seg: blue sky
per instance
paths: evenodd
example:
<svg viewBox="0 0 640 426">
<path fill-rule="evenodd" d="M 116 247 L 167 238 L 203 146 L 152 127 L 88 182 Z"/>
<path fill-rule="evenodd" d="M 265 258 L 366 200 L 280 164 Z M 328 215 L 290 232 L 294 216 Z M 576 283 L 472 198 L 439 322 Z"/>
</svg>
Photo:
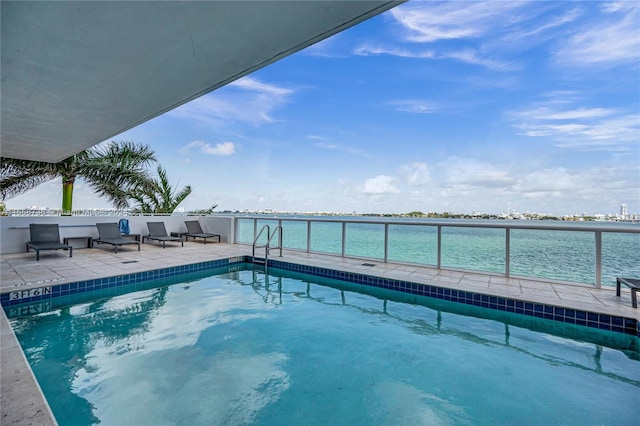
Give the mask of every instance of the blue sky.
<svg viewBox="0 0 640 426">
<path fill-rule="evenodd" d="M 181 206 L 188 210 L 219 204 L 218 210 L 251 210 L 400 213 L 414 211 L 501 213 L 509 209 L 557 214 L 618 212 L 622 203 L 628 204 L 630 212 L 640 212 L 640 4 L 636 1 L 612 2 L 488 1 L 411 1 L 113 138 L 150 144 L 175 186 L 192 185 L 193 193 Z M 9 209 L 32 205 L 59 207 L 61 190 L 57 180 L 6 202 Z M 74 195 L 74 208 L 109 207 L 80 181 Z"/>
</svg>

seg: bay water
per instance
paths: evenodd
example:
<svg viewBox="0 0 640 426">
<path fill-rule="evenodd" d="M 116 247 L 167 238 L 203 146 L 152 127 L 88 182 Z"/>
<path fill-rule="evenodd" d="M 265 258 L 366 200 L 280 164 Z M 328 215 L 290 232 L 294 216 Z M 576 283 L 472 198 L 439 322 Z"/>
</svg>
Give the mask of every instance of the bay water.
<svg viewBox="0 0 640 426">
<path fill-rule="evenodd" d="M 438 235 L 436 223 L 467 224 L 492 224 L 507 225 L 504 220 L 443 220 L 388 218 L 371 220 L 377 223 L 366 223 L 367 218 L 341 217 L 304 217 L 300 219 L 288 216 L 270 217 L 239 217 L 235 241 L 252 245 L 256 235 L 265 224 L 273 229 L 280 224 L 283 229 L 283 248 L 338 255 L 342 254 L 343 220 L 345 224 L 345 256 L 368 258 L 379 261 L 384 260 L 385 225 L 381 221 L 388 223 L 388 261 L 437 266 Z M 591 284 L 595 284 L 596 268 L 596 254 L 595 233 L 587 228 L 598 227 L 613 231 L 624 229 L 639 229 L 640 223 L 592 222 L 571 222 L 579 231 L 525 229 L 510 229 L 510 275 Z M 505 245 L 505 230 L 498 228 L 443 226 L 441 236 L 441 267 L 504 274 L 506 266 Z M 602 232 L 602 286 L 615 286 L 616 277 L 640 278 L 640 233 Z M 534 221 L 536 225 L 555 226 L 568 224 L 555 221 Z M 259 244 L 266 244 L 266 232 L 258 240 Z M 272 247 L 278 242 L 272 240 Z M 310 220 L 310 233 L 307 227 Z"/>
</svg>

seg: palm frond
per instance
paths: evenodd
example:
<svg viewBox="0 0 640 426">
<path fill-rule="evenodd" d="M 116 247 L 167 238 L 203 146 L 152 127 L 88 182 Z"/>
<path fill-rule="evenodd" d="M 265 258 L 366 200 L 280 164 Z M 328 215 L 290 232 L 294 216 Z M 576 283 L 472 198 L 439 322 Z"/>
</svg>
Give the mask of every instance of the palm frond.
<svg viewBox="0 0 640 426">
<path fill-rule="evenodd" d="M 175 203 L 175 208 L 191 194 L 192 190 L 191 186 L 188 185 L 185 187 L 180 191 L 176 194 L 174 195 L 173 200 L 174 205 Z"/>
<path fill-rule="evenodd" d="M 148 164 L 156 160 L 154 152 L 147 146 L 124 141 L 126 142 L 113 142 L 105 146 L 90 149 L 85 163 L 79 171 L 79 175 L 85 179 L 96 193 L 106 198 L 118 208 L 128 207 L 132 192 L 148 184 L 151 179 L 146 168 Z"/>
<path fill-rule="evenodd" d="M 148 180 L 142 185 L 133 190 L 131 198 L 138 203 L 135 209 L 150 213 L 172 213 L 184 199 L 189 196 L 192 191 L 191 187 L 187 186 L 177 192 L 171 187 L 166 170 L 159 166 L 157 168 L 157 178 Z"/>
<path fill-rule="evenodd" d="M 217 208 L 218 205 L 217 204 L 213 204 L 209 209 L 198 209 L 190 211 L 189 210 L 189 214 L 203 215 L 207 215 L 212 214 L 214 209 Z"/>
<path fill-rule="evenodd" d="M 2 157 L 0 160 L 0 195 L 3 201 L 14 197 L 34 188 L 40 184 L 60 176 L 59 169 L 55 163 L 39 162 Z"/>
</svg>

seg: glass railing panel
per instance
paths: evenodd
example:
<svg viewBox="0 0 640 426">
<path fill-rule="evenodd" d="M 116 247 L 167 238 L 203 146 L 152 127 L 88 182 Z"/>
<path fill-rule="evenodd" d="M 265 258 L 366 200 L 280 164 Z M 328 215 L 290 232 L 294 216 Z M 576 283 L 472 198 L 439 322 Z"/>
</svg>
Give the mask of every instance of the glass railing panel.
<svg viewBox="0 0 640 426">
<path fill-rule="evenodd" d="M 505 229 L 488 229 L 468 227 L 442 227 L 442 267 L 504 273 L 505 269 Z"/>
<path fill-rule="evenodd" d="M 236 237 L 236 242 L 240 243 L 251 244 L 253 243 L 254 233 L 254 219 L 244 218 L 237 218 Z"/>
<path fill-rule="evenodd" d="M 616 277 L 640 278 L 640 234 L 610 233 L 602 233 L 602 275 L 601 282 L 603 286 L 616 286 Z"/>
<path fill-rule="evenodd" d="M 352 223 L 346 223 L 346 230 L 345 255 L 350 256 L 372 258 L 384 260 L 384 224 L 378 224 Z"/>
<path fill-rule="evenodd" d="M 388 260 L 391 261 L 416 263 L 430 265 L 437 265 L 437 227 L 433 226 L 403 225 L 394 225 L 389 225 L 388 238 Z"/>
<path fill-rule="evenodd" d="M 531 230 L 511 229 L 511 254 L 510 259 L 511 275 L 524 276 L 557 280 L 595 284 L 595 237 L 593 232 L 542 230 Z"/>
<path fill-rule="evenodd" d="M 316 252 L 342 255 L 342 222 L 329 222 L 311 221 L 311 243 L 310 250 Z"/>
<path fill-rule="evenodd" d="M 292 221 L 282 220 L 283 236 L 283 247 L 286 248 L 306 250 L 307 246 L 307 221 Z"/>
</svg>

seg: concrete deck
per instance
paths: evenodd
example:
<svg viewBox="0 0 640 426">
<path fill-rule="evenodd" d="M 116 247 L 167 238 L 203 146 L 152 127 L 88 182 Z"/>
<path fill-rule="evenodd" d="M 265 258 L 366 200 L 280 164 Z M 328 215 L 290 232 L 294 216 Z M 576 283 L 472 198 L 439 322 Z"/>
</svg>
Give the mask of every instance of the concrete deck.
<svg viewBox="0 0 640 426">
<path fill-rule="evenodd" d="M 446 270 L 418 266 L 306 253 L 284 250 L 281 261 L 439 286 L 593 312 L 636 319 L 640 321 L 640 309 L 631 308 L 630 290 L 623 288 L 621 297 L 616 297 L 615 288 L 609 287 L 598 289 L 588 286 L 512 278 L 482 273 Z M 6 254 L 1 256 L 1 293 L 38 287 L 70 283 L 83 280 L 126 274 L 251 254 L 251 247 L 243 245 L 194 242 L 190 241 L 182 247 L 169 243 L 164 250 L 159 244 L 146 243 L 138 253 L 136 246 L 123 247 L 115 254 L 112 246 L 104 245 L 89 249 L 75 249 L 71 259 L 65 251 L 41 251 L 41 261 L 35 262 L 35 253 Z M 1 371 L 0 376 L 0 421 L 1 425 L 55 425 L 56 423 L 35 379 L 5 315 L 3 310 L 0 314 L 1 339 L 0 344 Z M 375 266 L 363 266 L 364 262 Z"/>
</svg>

